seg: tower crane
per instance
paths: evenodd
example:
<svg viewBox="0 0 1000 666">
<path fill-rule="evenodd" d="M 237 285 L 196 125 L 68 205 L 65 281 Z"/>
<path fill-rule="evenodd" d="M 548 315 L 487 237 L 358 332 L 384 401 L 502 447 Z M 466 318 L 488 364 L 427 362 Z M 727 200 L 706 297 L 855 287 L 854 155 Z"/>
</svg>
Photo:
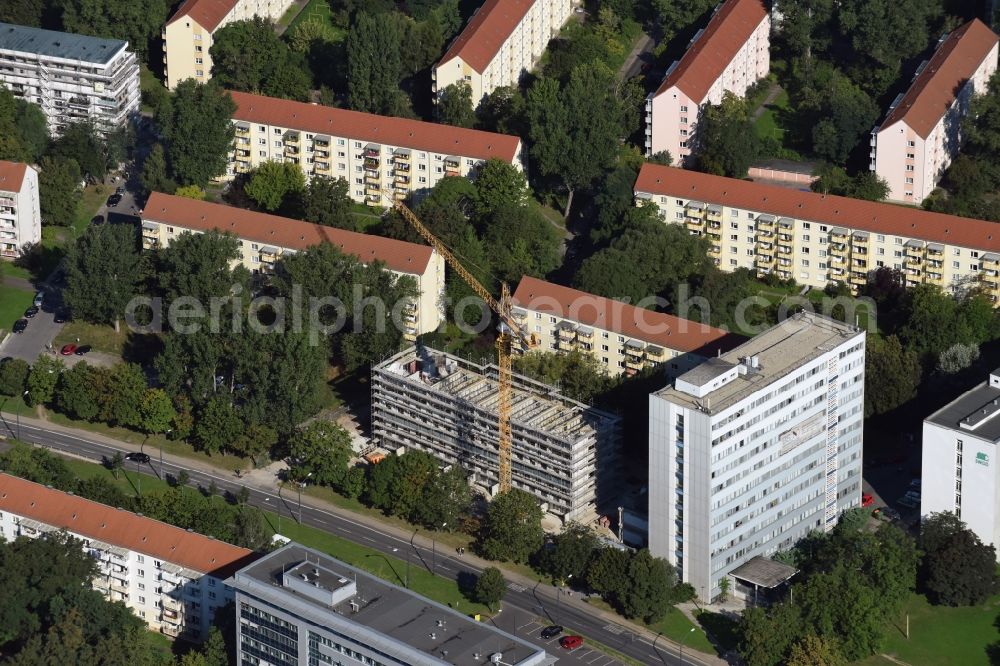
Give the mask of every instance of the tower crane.
<svg viewBox="0 0 1000 666">
<path fill-rule="evenodd" d="M 516 338 L 529 349 L 539 346 L 538 336 L 529 333 L 514 320 L 512 313 L 512 300 L 509 287 L 505 282 L 501 282 L 500 299 L 496 298 L 465 268 L 454 254 L 424 225 L 413 211 L 401 201 L 396 200 L 393 192 L 387 190 L 386 195 L 394 201 L 394 206 L 408 223 L 442 256 L 450 267 L 460 276 L 500 319 L 496 344 L 498 364 L 498 445 L 499 493 L 505 493 L 512 488 L 512 443 L 511 416 L 513 392 L 512 381 L 512 346 Z"/>
</svg>

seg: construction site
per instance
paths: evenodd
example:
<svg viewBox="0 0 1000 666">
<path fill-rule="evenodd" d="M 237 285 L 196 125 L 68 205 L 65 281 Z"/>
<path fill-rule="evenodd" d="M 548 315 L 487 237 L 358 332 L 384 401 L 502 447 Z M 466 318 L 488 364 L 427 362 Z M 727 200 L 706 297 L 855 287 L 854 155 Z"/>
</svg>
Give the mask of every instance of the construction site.
<svg viewBox="0 0 1000 666">
<path fill-rule="evenodd" d="M 410 347 L 372 368 L 372 442 L 388 450 L 414 448 L 428 452 L 447 464 L 457 464 L 468 472 L 470 484 L 491 497 L 502 488 L 498 446 L 500 385 L 497 365 L 483 365 L 424 347 Z M 560 519 L 587 522 L 598 518 L 598 508 L 612 508 L 617 490 L 621 436 L 621 417 L 566 398 L 549 385 L 515 374 L 511 376 L 510 426 L 511 444 L 511 485 L 537 496 L 545 512 Z"/>
</svg>

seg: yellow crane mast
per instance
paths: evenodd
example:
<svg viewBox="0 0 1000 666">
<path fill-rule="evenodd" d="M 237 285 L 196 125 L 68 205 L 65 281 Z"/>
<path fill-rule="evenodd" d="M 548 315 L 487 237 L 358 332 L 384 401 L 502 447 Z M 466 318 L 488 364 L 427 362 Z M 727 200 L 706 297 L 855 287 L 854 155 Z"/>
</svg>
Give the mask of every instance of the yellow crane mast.
<svg viewBox="0 0 1000 666">
<path fill-rule="evenodd" d="M 537 347 L 539 343 L 537 336 L 528 333 L 513 319 L 511 294 L 507 283 L 501 282 L 500 299 L 496 298 L 468 271 L 448 248 L 426 227 L 409 207 L 397 200 L 394 205 L 403 217 L 447 262 L 500 319 L 496 345 L 499 372 L 498 381 L 498 434 L 499 493 L 507 492 L 512 486 L 512 442 L 511 417 L 513 389 L 512 384 L 512 345 L 515 337 L 529 348 Z M 392 192 L 387 192 L 389 198 L 394 198 Z"/>
</svg>

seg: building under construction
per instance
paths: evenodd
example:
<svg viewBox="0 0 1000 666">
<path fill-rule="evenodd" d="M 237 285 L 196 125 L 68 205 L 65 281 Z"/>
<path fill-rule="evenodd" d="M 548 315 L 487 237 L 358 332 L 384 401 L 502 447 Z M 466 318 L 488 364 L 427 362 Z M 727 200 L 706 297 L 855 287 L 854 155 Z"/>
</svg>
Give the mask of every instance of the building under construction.
<svg viewBox="0 0 1000 666">
<path fill-rule="evenodd" d="M 388 449 L 415 448 L 431 453 L 446 463 L 459 465 L 470 474 L 470 483 L 493 493 L 498 483 L 498 369 L 494 364 L 482 365 L 424 347 L 412 347 L 375 366 L 372 373 L 372 428 L 374 443 Z M 562 396 L 554 387 L 514 374 L 512 410 L 512 486 L 534 494 L 543 504 L 544 510 L 564 520 L 587 521 L 597 516 L 597 507 L 607 507 L 617 491 L 621 434 L 621 418 Z"/>
</svg>

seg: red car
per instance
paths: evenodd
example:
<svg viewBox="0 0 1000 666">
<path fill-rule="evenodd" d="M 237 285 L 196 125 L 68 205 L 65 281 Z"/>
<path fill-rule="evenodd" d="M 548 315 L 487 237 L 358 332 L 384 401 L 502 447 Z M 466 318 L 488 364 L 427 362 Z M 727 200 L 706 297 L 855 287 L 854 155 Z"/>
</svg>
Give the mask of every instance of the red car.
<svg viewBox="0 0 1000 666">
<path fill-rule="evenodd" d="M 77 349 L 77 345 L 73 344 L 65 344 L 61 349 L 61 355 L 68 356 L 73 355 Z"/>
<path fill-rule="evenodd" d="M 871 506 L 874 502 L 874 497 L 870 494 L 866 493 L 862 495 L 862 507 L 867 507 Z"/>
<path fill-rule="evenodd" d="M 580 647 L 583 643 L 583 638 L 578 635 L 569 635 L 560 639 L 559 643 L 561 647 L 568 650 L 572 650 Z"/>
</svg>

